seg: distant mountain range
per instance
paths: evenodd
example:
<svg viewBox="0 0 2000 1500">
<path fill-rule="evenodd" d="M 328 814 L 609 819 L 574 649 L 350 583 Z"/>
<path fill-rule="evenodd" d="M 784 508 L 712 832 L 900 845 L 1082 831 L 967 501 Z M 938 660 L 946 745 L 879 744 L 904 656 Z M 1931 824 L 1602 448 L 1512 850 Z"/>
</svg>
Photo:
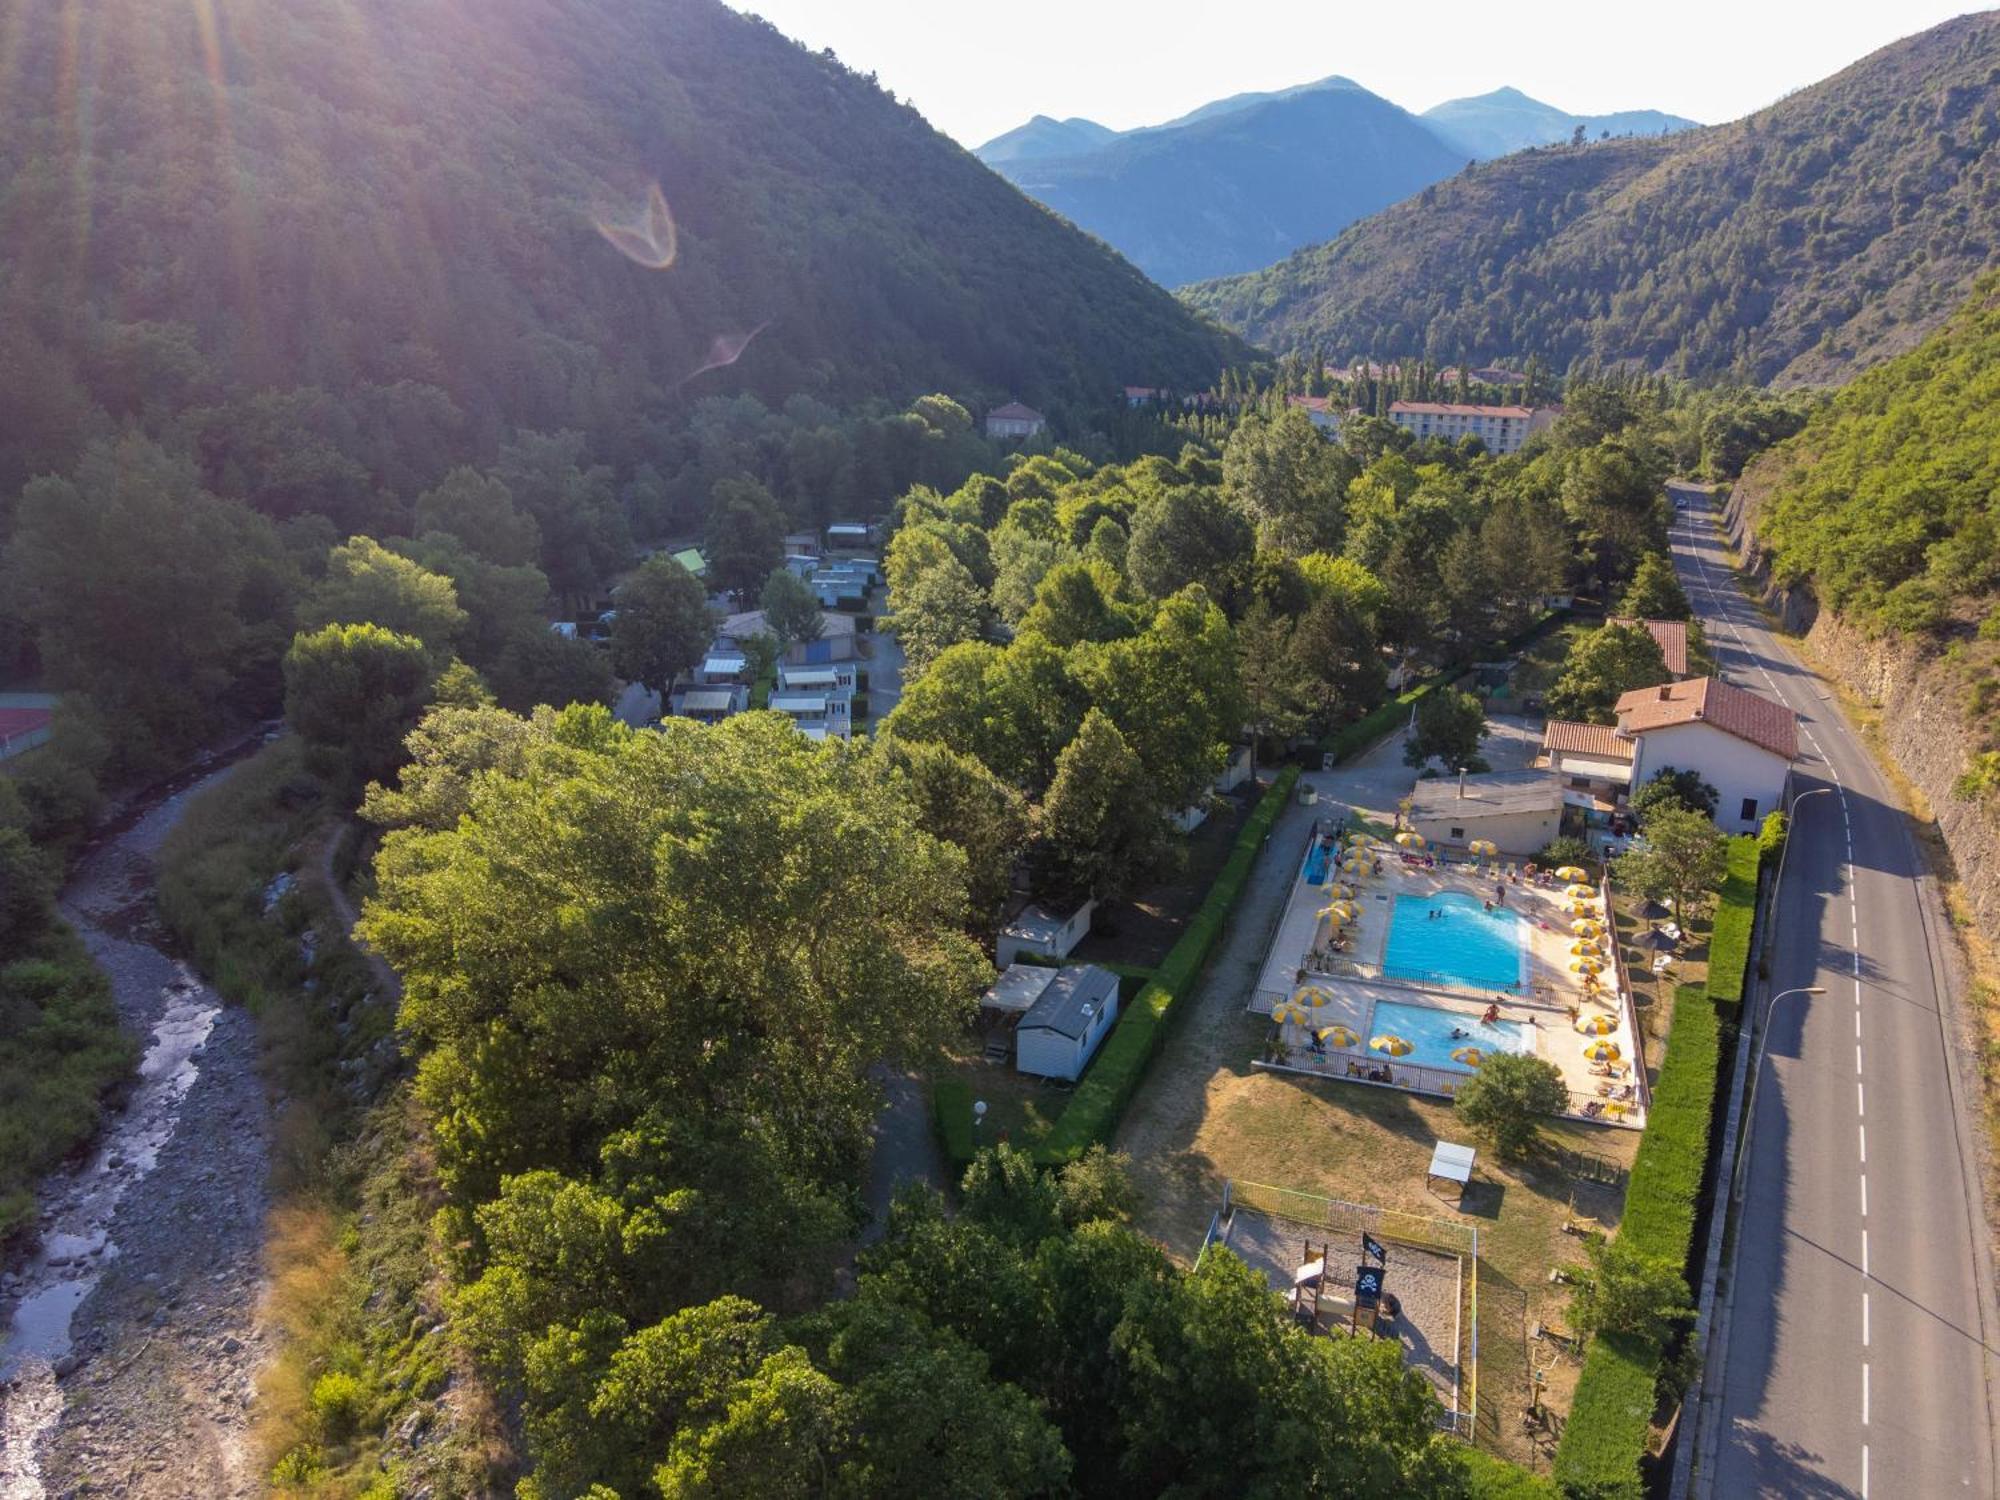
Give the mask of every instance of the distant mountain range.
<svg viewBox="0 0 2000 1500">
<path fill-rule="evenodd" d="M 1212 102 L 1163 124 L 1118 132 L 1088 119 L 1039 116 L 979 147 L 975 154 L 1033 197 L 1110 243 L 1155 279 L 1169 286 L 1263 267 L 1446 177 L 1472 159 L 1571 138 L 1580 124 L 1591 138 L 1686 128 L 1693 123 L 1651 110 L 1599 117 L 1572 116 L 1511 89 L 1443 104 L 1419 118 L 1345 78 L 1332 77 L 1281 91 L 1240 94 Z"/>
<path fill-rule="evenodd" d="M 1656 110 L 1635 110 L 1595 116 L 1570 114 L 1534 99 L 1511 86 L 1487 94 L 1448 101 L 1423 112 L 1422 118 L 1441 136 L 1473 159 L 1486 160 L 1531 147 L 1569 141 L 1580 127 L 1588 140 L 1643 135 L 1660 135 L 1698 128 L 1698 122 Z"/>
<path fill-rule="evenodd" d="M 1963 299 L 1973 277 L 2000 253 L 2000 13 L 1964 16 L 1897 43 L 1737 123 L 1678 134 L 1518 153 L 1472 167 L 1265 271 L 1186 289 L 1187 301 L 1270 348 L 1426 355 L 1445 363 L 1538 355 L 1558 369 L 1574 361 L 1621 362 L 1698 377 L 1826 383 L 1912 346 Z"/>
</svg>

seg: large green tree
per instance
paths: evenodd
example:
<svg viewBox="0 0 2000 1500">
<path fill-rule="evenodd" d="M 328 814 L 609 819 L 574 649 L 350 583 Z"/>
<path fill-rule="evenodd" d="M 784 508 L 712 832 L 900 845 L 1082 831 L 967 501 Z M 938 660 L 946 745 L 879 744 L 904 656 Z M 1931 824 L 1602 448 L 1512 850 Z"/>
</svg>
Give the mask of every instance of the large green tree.
<svg viewBox="0 0 2000 1500">
<path fill-rule="evenodd" d="M 647 560 L 618 590 L 610 640 L 613 667 L 627 680 L 637 682 L 665 698 L 679 674 L 694 667 L 711 638 L 715 623 L 701 581 L 670 557 L 656 556 Z"/>
<path fill-rule="evenodd" d="M 1256 546 L 1256 531 L 1245 513 L 1213 488 L 1185 486 L 1164 490 L 1141 505 L 1131 529 L 1127 563 L 1133 583 L 1148 595 L 1163 600 L 1190 583 L 1200 583 L 1225 610 L 1238 611 L 1243 606 Z"/>
<path fill-rule="evenodd" d="M 1263 544 L 1294 554 L 1340 549 L 1345 531 L 1345 495 L 1353 467 L 1342 449 L 1326 440 L 1303 411 L 1290 407 L 1275 418 L 1247 417 L 1230 437 L 1223 455 L 1223 491 L 1255 520 Z"/>
<path fill-rule="evenodd" d="M 1404 745 L 1404 762 L 1420 769 L 1436 758 L 1449 770 L 1482 769 L 1485 764 L 1479 755 L 1479 746 L 1489 733 L 1482 704 L 1474 694 L 1447 687 L 1427 695 L 1415 708 L 1413 726 Z"/>
<path fill-rule="evenodd" d="M 774 569 L 783 563 L 785 519 L 778 502 L 762 484 L 747 478 L 721 480 L 714 488 L 706 532 L 707 582 L 716 590 L 729 592 L 741 601 L 753 598 Z"/>
<path fill-rule="evenodd" d="M 1670 557 L 1662 552 L 1647 552 L 1640 560 L 1626 589 L 1619 601 L 1619 611 L 1625 616 L 1639 620 L 1691 620 L 1693 611 Z"/>
<path fill-rule="evenodd" d="M 1094 707 L 1086 714 L 1075 737 L 1058 758 L 1055 775 L 1041 809 L 1039 832 L 1049 887 L 1070 897 L 1105 899 L 1125 894 L 1156 868 L 1164 852 L 1166 827 L 1145 766 L 1108 716 Z"/>
<path fill-rule="evenodd" d="M 1547 710 L 1552 718 L 1603 724 L 1615 722 L 1614 705 L 1623 694 L 1669 681 L 1663 651 L 1650 634 L 1640 626 L 1614 624 L 1577 636 L 1565 659 L 1562 671 L 1546 695 Z"/>
<path fill-rule="evenodd" d="M 372 538 L 358 535 L 329 552 L 325 575 L 300 604 L 299 628 L 309 631 L 331 624 L 375 624 L 387 631 L 420 639 L 440 660 L 449 655 L 468 622 L 450 579 L 390 550 Z"/>
<path fill-rule="evenodd" d="M 429 701 L 436 670 L 435 657 L 423 641 L 370 624 L 330 624 L 298 636 L 284 661 L 286 719 L 305 743 L 313 767 L 345 791 L 356 791 L 368 781 L 388 775 L 402 759 L 404 739 Z"/>
<path fill-rule="evenodd" d="M 1649 810 L 1642 837 L 1615 863 L 1619 883 L 1650 898 L 1670 898 L 1682 920 L 1696 913 L 1722 884 L 1727 870 L 1727 840 L 1706 814 L 1685 807 L 1661 805 Z"/>
</svg>

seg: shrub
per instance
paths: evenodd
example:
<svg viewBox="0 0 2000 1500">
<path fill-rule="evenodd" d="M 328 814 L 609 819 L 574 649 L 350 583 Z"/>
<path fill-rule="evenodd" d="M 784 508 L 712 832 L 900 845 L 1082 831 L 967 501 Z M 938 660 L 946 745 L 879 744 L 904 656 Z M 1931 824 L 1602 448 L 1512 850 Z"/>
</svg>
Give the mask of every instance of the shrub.
<svg viewBox="0 0 2000 1500">
<path fill-rule="evenodd" d="M 1788 835 L 1788 819 L 1783 812 L 1774 810 L 1764 817 L 1757 838 L 1760 860 L 1764 865 L 1773 866 L 1781 859 Z"/>
<path fill-rule="evenodd" d="M 969 1163 L 975 1154 L 972 1113 L 973 1091 L 971 1084 L 963 1078 L 946 1076 L 937 1080 L 933 1090 L 933 1108 L 941 1144 L 948 1161 L 960 1165 Z"/>
<path fill-rule="evenodd" d="M 1729 841 L 1725 877 L 1720 890 L 1720 901 L 1711 932 L 1709 952 L 1708 998 L 1718 1004 L 1731 1007 L 1731 1015 L 1742 1000 L 1754 920 L 1761 847 L 1760 839 L 1746 836 Z"/>
<path fill-rule="evenodd" d="M 1548 1478 L 1521 1468 L 1480 1450 L 1468 1448 L 1463 1453 L 1466 1470 L 1468 1500 L 1559 1500 L 1559 1492 Z"/>
<path fill-rule="evenodd" d="M 1572 1295 L 1571 1316 L 1574 1329 L 1586 1335 L 1636 1335 L 1663 1344 L 1693 1315 L 1681 1260 L 1650 1253 L 1622 1236 L 1613 1242 L 1595 1241 L 1589 1247 L 1590 1262 Z"/>
<path fill-rule="evenodd" d="M 327 1442 L 342 1442 L 356 1430 L 366 1405 L 365 1387 L 356 1376 L 342 1371 L 331 1371 L 320 1376 L 313 1385 L 310 1399 L 314 1415 Z"/>
<path fill-rule="evenodd" d="M 1640 1463 L 1647 1450 L 1660 1356 L 1658 1346 L 1631 1336 L 1608 1336 L 1591 1341 L 1552 1468 L 1557 1487 L 1567 1500 L 1640 1500 L 1644 1492 Z"/>
<path fill-rule="evenodd" d="M 1536 863 L 1543 868 L 1555 868 L 1567 865 L 1582 865 L 1591 858 L 1587 841 L 1577 837 L 1561 836 L 1550 841 L 1536 856 Z"/>
<path fill-rule="evenodd" d="M 1457 1117 L 1489 1137 L 1503 1157 L 1517 1158 L 1526 1154 L 1538 1138 L 1540 1119 L 1561 1112 L 1568 1106 L 1568 1092 L 1557 1065 L 1538 1057 L 1504 1052 L 1494 1054 L 1460 1087 L 1453 1102 Z"/>
</svg>

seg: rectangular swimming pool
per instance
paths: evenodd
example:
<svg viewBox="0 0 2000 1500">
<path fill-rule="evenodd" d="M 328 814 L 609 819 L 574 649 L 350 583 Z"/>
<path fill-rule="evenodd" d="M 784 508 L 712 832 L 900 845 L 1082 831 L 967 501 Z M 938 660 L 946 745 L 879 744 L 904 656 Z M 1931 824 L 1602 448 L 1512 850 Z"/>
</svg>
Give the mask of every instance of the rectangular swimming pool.
<svg viewBox="0 0 2000 1500">
<path fill-rule="evenodd" d="M 1518 990 L 1525 984 L 1526 934 L 1516 913 L 1505 907 L 1484 910 L 1480 899 L 1460 891 L 1444 891 L 1427 896 L 1402 893 L 1394 898 L 1382 968 L 1386 976 L 1484 990 Z"/>
<path fill-rule="evenodd" d="M 1476 1017 L 1421 1005 L 1377 1001 L 1370 1024 L 1370 1037 L 1390 1032 L 1411 1042 L 1414 1050 L 1403 1059 L 1380 1058 L 1392 1068 L 1399 1062 L 1462 1072 L 1472 1071 L 1450 1057 L 1452 1050 L 1470 1045 L 1489 1052 L 1505 1051 L 1531 1055 L 1536 1051 L 1528 1024 L 1512 1021 L 1482 1022 Z"/>
</svg>

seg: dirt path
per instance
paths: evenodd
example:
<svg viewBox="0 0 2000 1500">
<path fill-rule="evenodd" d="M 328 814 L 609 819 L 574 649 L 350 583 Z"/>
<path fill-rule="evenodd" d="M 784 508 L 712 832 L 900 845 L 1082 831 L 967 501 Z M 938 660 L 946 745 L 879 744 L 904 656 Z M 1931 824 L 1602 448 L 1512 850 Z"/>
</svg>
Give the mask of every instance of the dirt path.
<svg viewBox="0 0 2000 1500">
<path fill-rule="evenodd" d="M 223 768 L 168 794 L 84 857 L 63 897 L 63 910 L 108 976 L 126 1026 L 149 1041 L 138 1086 L 88 1159 L 44 1182 L 41 1249 L 0 1279 L 0 1314 L 10 1331 L 0 1368 L 0 1500 L 106 1493 L 139 1497 L 237 1497 L 262 1493 L 246 1438 L 248 1406 L 263 1347 L 256 1320 L 260 1299 L 270 1117 L 258 1070 L 254 1021 L 222 1000 L 170 953 L 154 912 L 153 875 L 161 843 L 191 799 L 230 773 Z"/>
</svg>

